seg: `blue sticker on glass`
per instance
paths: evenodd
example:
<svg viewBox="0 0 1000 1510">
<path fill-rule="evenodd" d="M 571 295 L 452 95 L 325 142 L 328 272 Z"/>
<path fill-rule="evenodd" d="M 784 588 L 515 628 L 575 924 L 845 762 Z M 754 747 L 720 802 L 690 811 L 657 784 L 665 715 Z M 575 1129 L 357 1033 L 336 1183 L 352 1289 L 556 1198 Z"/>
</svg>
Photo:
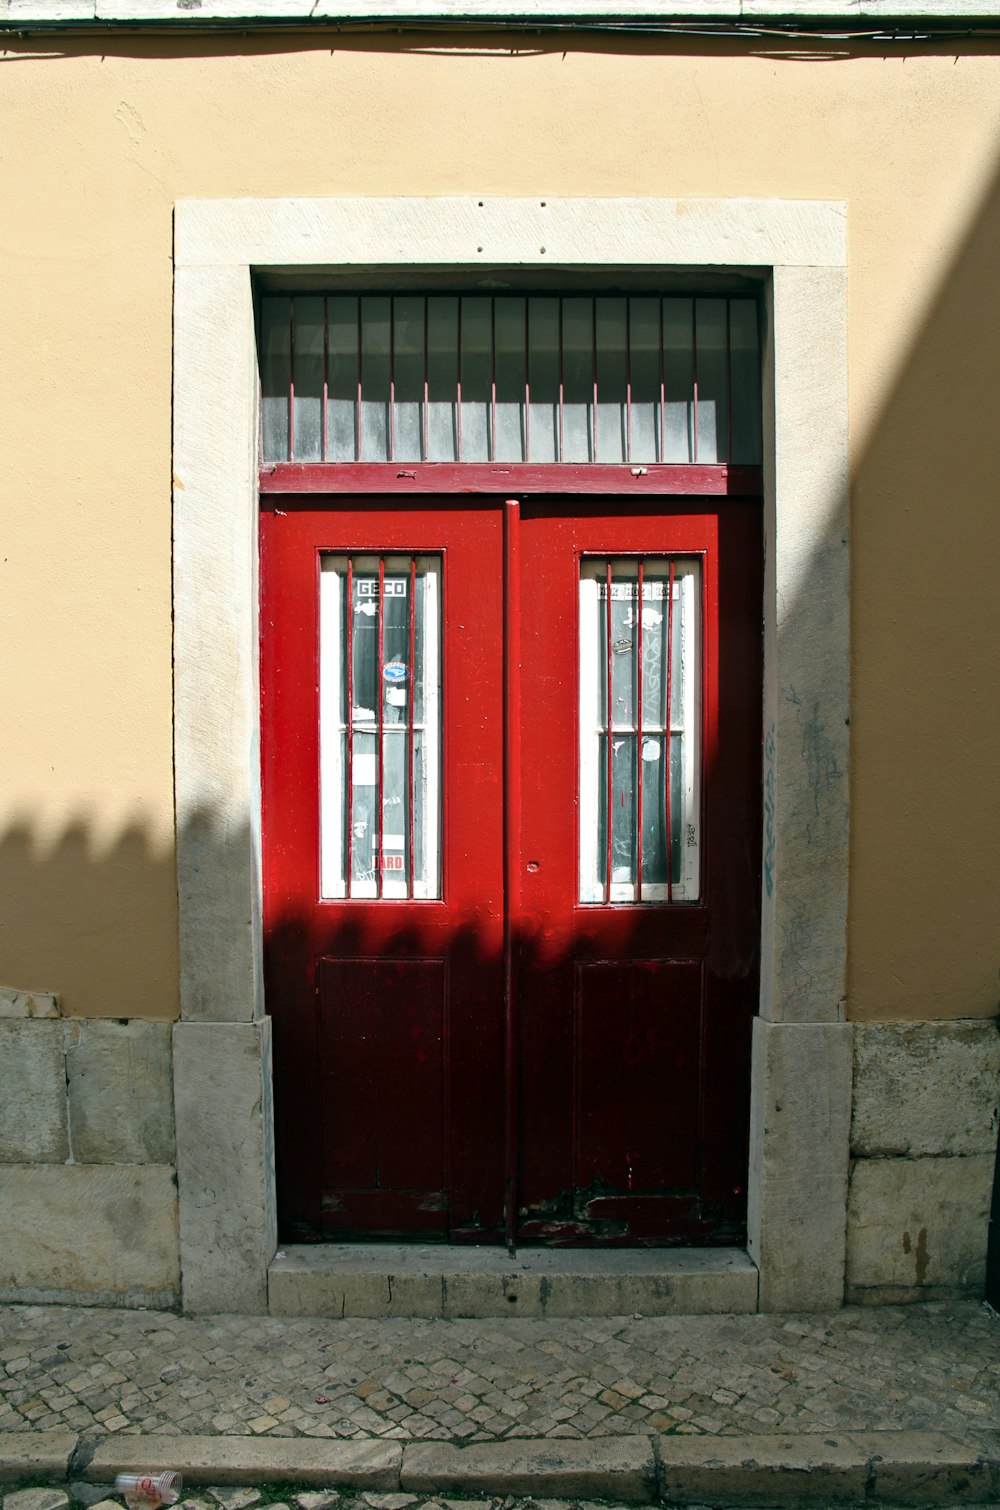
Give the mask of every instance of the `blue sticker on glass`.
<svg viewBox="0 0 1000 1510">
<path fill-rule="evenodd" d="M 383 677 L 387 682 L 398 683 L 405 681 L 407 677 L 407 668 L 405 664 L 400 661 L 390 661 L 383 667 Z"/>
</svg>

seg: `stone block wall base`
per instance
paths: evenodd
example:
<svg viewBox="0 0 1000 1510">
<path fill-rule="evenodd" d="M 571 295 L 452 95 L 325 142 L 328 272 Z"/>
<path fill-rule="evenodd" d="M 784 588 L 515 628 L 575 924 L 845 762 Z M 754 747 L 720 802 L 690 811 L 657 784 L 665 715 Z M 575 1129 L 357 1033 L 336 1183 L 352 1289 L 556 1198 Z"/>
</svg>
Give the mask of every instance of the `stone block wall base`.
<svg viewBox="0 0 1000 1510">
<path fill-rule="evenodd" d="M 754 1025 L 751 1114 L 748 1249 L 760 1272 L 759 1309 L 764 1312 L 834 1309 L 844 1303 L 845 1223 L 851 1102 L 852 1028 L 848 1023 L 772 1023 L 759 1018 Z"/>
<path fill-rule="evenodd" d="M 852 1167 L 850 1184 L 847 1282 L 850 1294 L 858 1299 L 864 1289 L 888 1303 L 924 1299 L 984 1293 L 987 1239 L 994 1159 L 984 1154 L 962 1157 L 856 1160 Z"/>
<path fill-rule="evenodd" d="M 996 1151 L 1000 1094 L 1000 1033 L 997 1018 L 930 1022 L 860 1023 L 854 1027 L 854 1091 L 851 1135 L 852 1155 L 857 1158 L 979 1155 Z"/>
<path fill-rule="evenodd" d="M 268 1017 L 256 1022 L 178 1022 L 173 1029 L 174 1072 L 183 1306 L 189 1312 L 265 1313 L 267 1306 L 267 1268 L 277 1246 L 271 1094 L 271 1021 Z"/>
<path fill-rule="evenodd" d="M 856 1027 L 848 1234 L 847 1299 L 854 1303 L 900 1303 L 983 1294 L 1000 1101 L 1000 1035 L 994 1018 L 949 1021 L 866 1024 Z"/>
<path fill-rule="evenodd" d="M 110 1305 L 169 1309 L 178 1303 L 177 1194 L 172 1166 L 48 1165 L 0 1165 L 0 1210 L 4 1214 L 0 1247 L 0 1302 Z"/>
</svg>

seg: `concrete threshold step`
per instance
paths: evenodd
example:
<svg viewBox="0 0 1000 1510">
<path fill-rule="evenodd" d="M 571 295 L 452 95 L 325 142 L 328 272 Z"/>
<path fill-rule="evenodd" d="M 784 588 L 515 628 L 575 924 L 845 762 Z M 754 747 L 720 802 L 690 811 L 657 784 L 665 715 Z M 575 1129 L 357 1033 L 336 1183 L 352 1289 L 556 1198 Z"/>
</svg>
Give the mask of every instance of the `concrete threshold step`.
<svg viewBox="0 0 1000 1510">
<path fill-rule="evenodd" d="M 319 1244 L 284 1247 L 276 1254 L 268 1273 L 269 1310 L 272 1315 L 356 1318 L 479 1318 L 492 1317 L 561 1318 L 627 1315 L 647 1316 L 746 1313 L 757 1311 L 758 1271 L 744 1250 L 734 1248 L 614 1250 L 522 1249 L 512 1258 L 503 1248 L 378 1244 Z"/>
</svg>

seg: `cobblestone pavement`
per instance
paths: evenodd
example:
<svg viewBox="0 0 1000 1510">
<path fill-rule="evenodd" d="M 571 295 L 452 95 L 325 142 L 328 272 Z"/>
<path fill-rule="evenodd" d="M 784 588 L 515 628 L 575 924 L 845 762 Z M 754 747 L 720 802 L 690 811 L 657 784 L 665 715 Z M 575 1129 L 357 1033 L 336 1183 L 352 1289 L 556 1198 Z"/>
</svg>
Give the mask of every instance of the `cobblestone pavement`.
<svg viewBox="0 0 1000 1510">
<path fill-rule="evenodd" d="M 635 1510 L 635 1506 L 614 1504 L 606 1501 L 564 1500 L 510 1496 L 487 1499 L 450 1499 L 402 1493 L 358 1493 L 323 1490 L 295 1493 L 276 1485 L 271 1493 L 250 1486 L 203 1488 L 184 1496 L 174 1510 Z M 0 1510 L 123 1510 L 124 1500 L 107 1486 L 79 1483 L 63 1488 L 11 1490 L 5 1496 L 0 1486 Z M 707 1506 L 687 1505 L 683 1510 L 710 1510 Z"/>
<path fill-rule="evenodd" d="M 215 1434 L 468 1441 L 548 1437 L 591 1437 L 652 1432 L 714 1434 L 920 1429 L 964 1435 L 1000 1424 L 1000 1317 L 976 1302 L 851 1309 L 818 1316 L 745 1316 L 558 1320 L 347 1320 L 179 1316 L 169 1313 L 64 1307 L 0 1306 L 0 1431 L 97 1430 L 126 1434 Z"/>
<path fill-rule="evenodd" d="M 325 1490 L 291 1493 L 285 1485 L 283 1499 L 273 1499 L 267 1490 L 244 1486 L 197 1489 L 195 1493 L 185 1494 L 174 1510 L 635 1510 L 632 1506 L 580 1500 L 531 1499 L 514 1496 L 458 1500 L 399 1493 L 356 1493 Z M 68 1492 L 63 1488 L 12 1490 L 5 1495 L 0 1487 L 0 1510 L 123 1510 L 124 1500 L 107 1486 L 79 1483 L 70 1485 Z M 691 1506 L 684 1510 L 709 1510 L 705 1507 Z"/>
<path fill-rule="evenodd" d="M 635 1510 L 630 1506 L 579 1500 L 532 1499 L 514 1496 L 457 1500 L 402 1493 L 357 1493 L 329 1490 L 289 1491 L 288 1486 L 261 1489 L 251 1486 L 205 1488 L 183 1495 L 174 1510 Z M 65 1488 L 10 1489 L 5 1496 L 0 1486 L 0 1510 L 123 1510 L 126 1501 L 110 1487 L 80 1482 Z M 707 1510 L 707 1507 L 686 1507 L 686 1510 Z"/>
</svg>

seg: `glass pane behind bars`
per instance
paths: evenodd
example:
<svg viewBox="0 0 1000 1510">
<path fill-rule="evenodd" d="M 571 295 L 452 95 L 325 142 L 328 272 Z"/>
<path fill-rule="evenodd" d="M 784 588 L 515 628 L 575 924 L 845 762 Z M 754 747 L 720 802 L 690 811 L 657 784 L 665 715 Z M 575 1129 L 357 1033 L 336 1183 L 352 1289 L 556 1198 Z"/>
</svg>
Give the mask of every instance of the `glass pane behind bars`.
<svg viewBox="0 0 1000 1510">
<path fill-rule="evenodd" d="M 440 896 L 440 558 L 427 556 L 348 556 L 327 554 L 321 558 L 320 595 L 321 892 L 324 897 L 382 898 L 434 898 Z"/>
<path fill-rule="evenodd" d="M 699 896 L 700 802 L 700 660 L 699 563 L 691 559 L 635 558 L 584 562 L 580 582 L 580 901 L 585 902 L 692 901 Z"/>
<path fill-rule="evenodd" d="M 761 455 L 759 343 L 756 301 L 750 297 L 475 295 L 266 296 L 261 300 L 259 337 L 264 461 L 402 462 L 759 463 Z"/>
</svg>

